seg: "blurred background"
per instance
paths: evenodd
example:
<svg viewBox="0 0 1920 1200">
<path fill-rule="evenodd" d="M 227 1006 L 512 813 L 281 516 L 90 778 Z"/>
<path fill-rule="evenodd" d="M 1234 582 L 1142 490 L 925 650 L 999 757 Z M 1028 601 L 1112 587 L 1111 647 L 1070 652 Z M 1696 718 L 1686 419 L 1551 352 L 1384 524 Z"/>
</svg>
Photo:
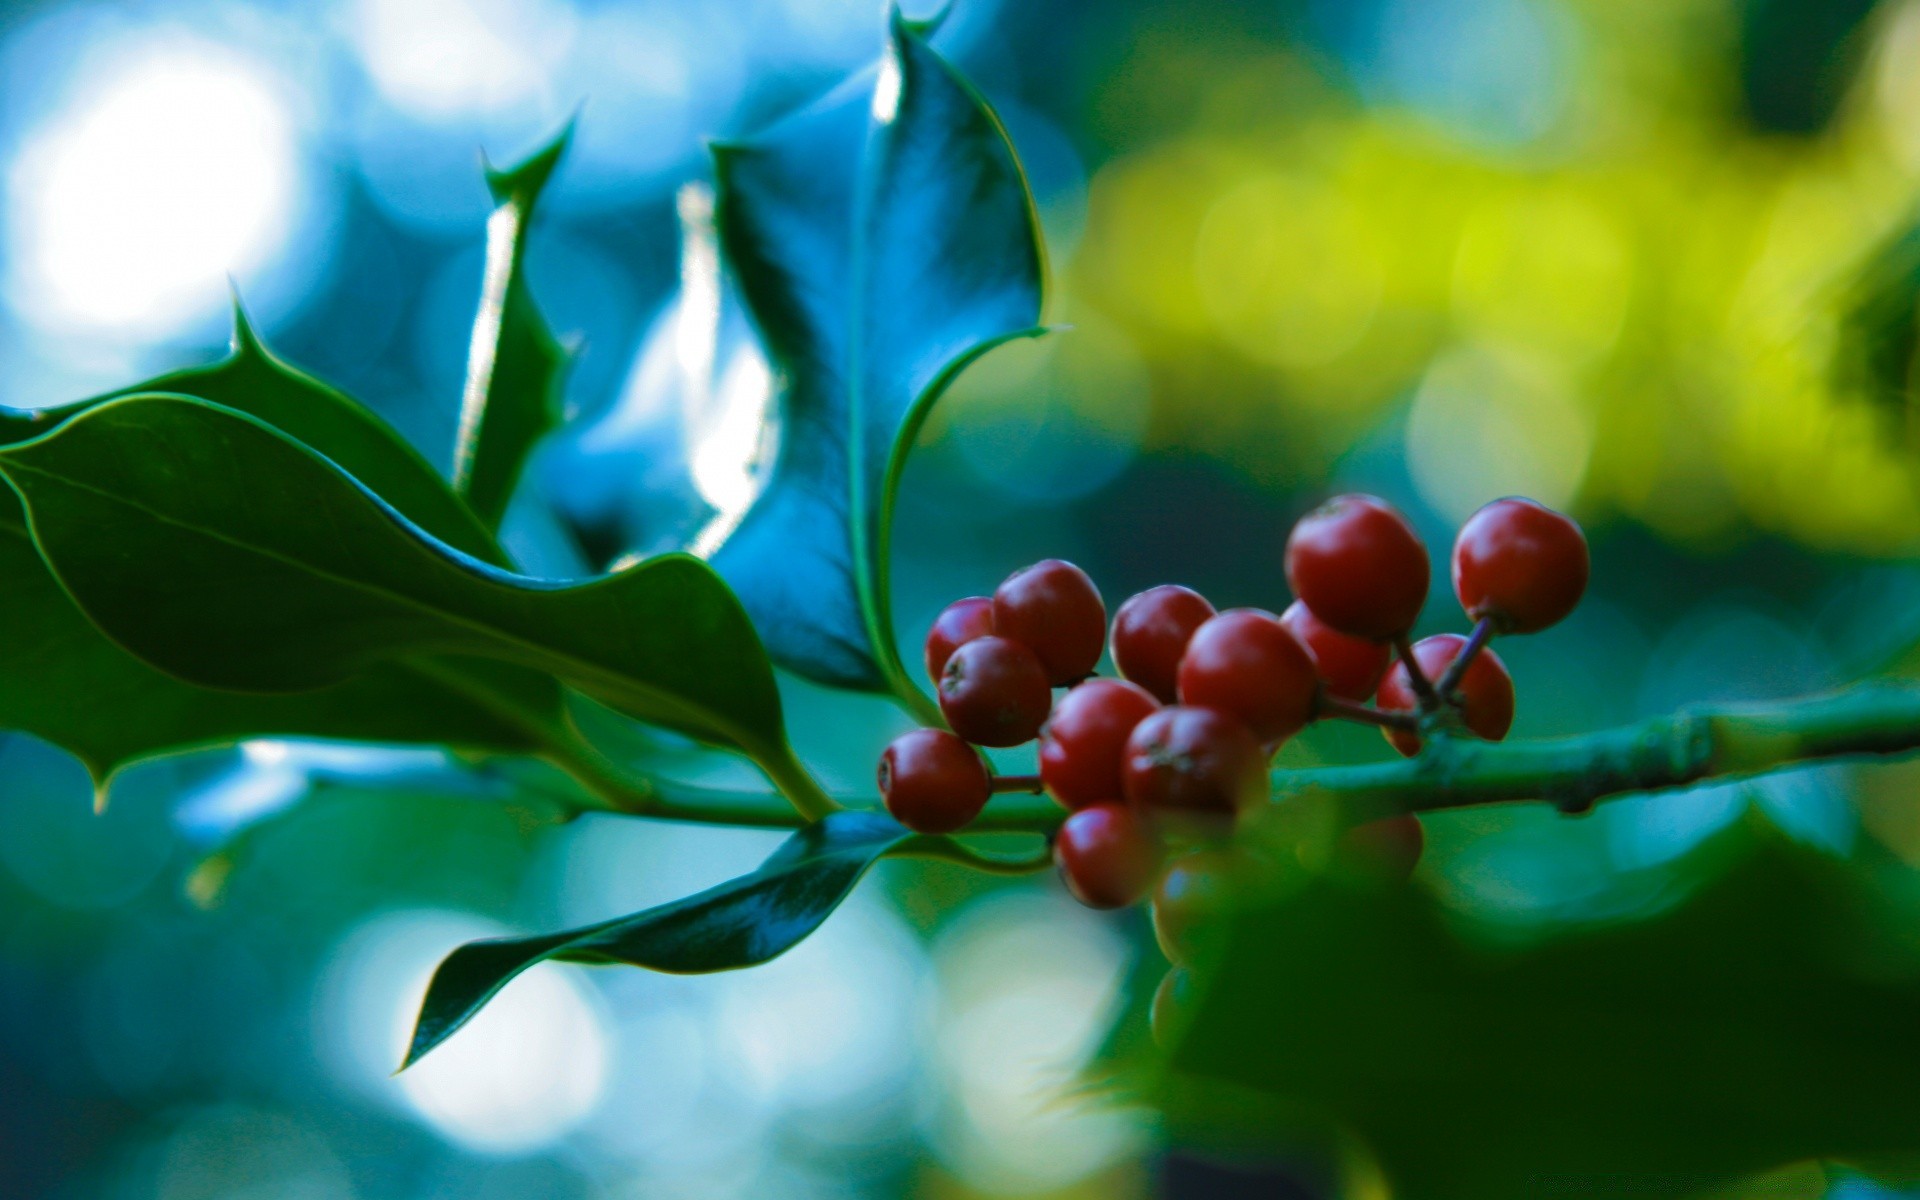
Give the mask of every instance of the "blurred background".
<svg viewBox="0 0 1920 1200">
<path fill-rule="evenodd" d="M 1404 507 L 1442 557 L 1458 522 L 1485 500 L 1518 491 L 1577 514 L 1594 538 L 1595 586 L 1577 616 L 1543 637 L 1501 646 L 1522 693 L 1516 736 L 1589 730 L 1697 701 L 1788 696 L 1849 680 L 1920 639 L 1920 421 L 1920 2 L 1893 0 L 958 0 L 940 42 L 997 105 L 1030 172 L 1049 240 L 1052 318 L 1073 331 L 995 352 L 939 407 L 907 476 L 895 541 L 900 634 L 911 649 L 938 608 L 1043 555 L 1075 559 L 1118 600 L 1163 580 L 1198 586 L 1218 603 L 1284 607 L 1281 551 L 1291 519 L 1332 491 L 1371 490 Z M 1149 1117 L 1072 1091 L 1153 947 L 1141 917 L 1079 910 L 1051 878 L 996 882 L 932 864 L 886 863 L 816 937 L 766 969 L 701 979 L 547 965 L 528 974 L 418 1069 L 390 1075 L 432 963 L 469 937 L 580 924 L 671 899 L 752 868 L 777 837 L 594 818 L 560 826 L 504 786 L 452 771 L 437 755 L 266 743 L 136 768 L 96 818 L 83 770 L 40 742 L 0 734 L 0 1197 L 375 1200 L 643 1197 L 1323 1195 L 1313 1171 L 1248 1183 L 1166 1151 Z M 276 351 L 382 410 L 436 462 L 448 462 L 488 208 L 478 154 L 509 163 L 579 112 L 579 131 L 531 242 L 532 289 L 557 330 L 580 341 L 567 396 L 579 419 L 542 451 L 509 523 L 515 550 L 543 573 L 576 576 L 669 535 L 691 497 L 723 509 L 754 486 L 737 419 L 691 428 L 663 402 L 657 361 L 673 335 L 685 188 L 706 179 L 704 139 L 750 131 L 874 56 L 883 17 L 873 0 L 390 0 L 41 2 L 0 9 L 0 403 L 48 405 L 221 353 L 232 277 Z M 1920 861 L 1915 767 L 1828 767 L 1696 792 L 1688 804 L 1622 801 L 1581 822 L 1520 809 L 1434 817 L 1417 881 L 1488 938 L 1515 940 L 1637 913 L 1729 832 L 1766 825 L 1825 854 Z M 793 684 L 800 749 L 836 787 L 861 791 L 897 712 Z M 1283 762 L 1347 762 L 1387 753 L 1370 733 L 1342 727 L 1299 738 Z M 1794 1196 L 1892 1197 L 1864 1180 L 1815 1181 Z M 1427 631 L 1465 628 L 1439 571 Z"/>
</svg>

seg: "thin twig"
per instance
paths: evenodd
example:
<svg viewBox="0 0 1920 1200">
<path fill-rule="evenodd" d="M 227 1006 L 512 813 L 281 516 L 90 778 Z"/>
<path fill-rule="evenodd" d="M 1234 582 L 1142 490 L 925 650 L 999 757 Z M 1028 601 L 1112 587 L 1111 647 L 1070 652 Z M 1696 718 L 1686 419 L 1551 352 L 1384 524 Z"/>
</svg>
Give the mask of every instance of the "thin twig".
<svg viewBox="0 0 1920 1200">
<path fill-rule="evenodd" d="M 1441 707 L 1440 697 L 1413 654 L 1411 643 L 1407 635 L 1403 634 L 1394 638 L 1392 643 L 1395 651 L 1407 672 L 1410 685 L 1415 694 L 1423 713 L 1435 711 Z"/>
<path fill-rule="evenodd" d="M 1479 618 L 1461 650 L 1449 664 L 1435 685 L 1435 689 L 1441 697 L 1451 697 L 1459 686 L 1472 663 L 1494 634 L 1494 623 L 1490 617 Z"/>
<path fill-rule="evenodd" d="M 1387 728 L 1414 731 L 1418 729 L 1418 717 L 1411 713 L 1373 708 L 1347 699 L 1323 693 L 1317 703 L 1319 711 L 1322 716 L 1346 720 Z"/>
</svg>

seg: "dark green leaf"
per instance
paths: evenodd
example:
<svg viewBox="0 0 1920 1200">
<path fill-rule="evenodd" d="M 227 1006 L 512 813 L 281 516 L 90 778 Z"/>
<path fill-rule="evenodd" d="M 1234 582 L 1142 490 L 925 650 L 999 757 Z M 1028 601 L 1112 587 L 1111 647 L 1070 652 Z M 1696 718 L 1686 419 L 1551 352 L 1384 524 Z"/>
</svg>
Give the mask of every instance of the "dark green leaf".
<svg viewBox="0 0 1920 1200">
<path fill-rule="evenodd" d="M 79 757 L 98 785 L 127 762 L 161 753 L 267 735 L 397 742 L 445 743 L 464 748 L 520 753 L 534 748 L 525 730 L 399 663 L 377 664 L 353 680 L 312 692 L 267 696 L 203 689 L 166 675 L 107 640 L 82 614 L 46 570 L 28 536 L 13 493 L 0 488 L 0 624 L 9 632 L 0 642 L 0 729 L 25 730 Z M 556 711 L 557 693 L 542 702 L 528 696 L 522 703 Z"/>
<path fill-rule="evenodd" d="M 472 335 L 454 464 L 455 487 L 490 529 L 497 529 L 533 445 L 560 422 L 560 382 L 568 356 L 553 337 L 532 300 L 522 271 L 527 233 L 539 195 L 568 147 L 573 129 L 571 123 L 541 149 L 512 169 L 487 172 L 487 182 L 496 207 L 488 223 L 486 258 L 481 297 Z"/>
<path fill-rule="evenodd" d="M 1000 341 L 1032 331 L 1040 313 L 1042 266 L 1036 223 L 1023 175 L 1003 130 L 984 102 L 926 43 L 921 30 L 893 14 L 888 54 L 878 73 L 855 81 L 747 142 L 715 148 L 719 229 L 726 256 L 783 385 L 779 443 L 768 487 L 712 559 L 741 595 L 776 659 L 802 675 L 836 685 L 909 693 L 892 632 L 888 582 L 888 543 L 893 493 L 908 450 L 934 399 L 963 364 Z"/>
<path fill-rule="evenodd" d="M 672 973 L 706 973 L 759 965 L 785 952 L 819 927 L 876 860 L 912 834 L 885 815 L 868 812 L 838 812 L 795 833 L 756 871 L 686 899 L 581 929 L 538 937 L 479 941 L 460 947 L 440 963 L 429 986 L 403 1066 L 412 1064 L 458 1030 L 510 980 L 529 967 L 544 960 L 631 965 Z"/>
<path fill-rule="evenodd" d="M 711 568 L 688 556 L 664 556 L 606 578 L 571 586 L 515 576 L 449 549 L 404 519 L 329 461 L 255 418 L 205 401 L 151 395 L 109 402 L 72 418 L 49 435 L 0 450 L 0 469 L 25 499 L 35 543 L 61 583 L 93 622 L 134 653 L 175 676 L 203 686 L 267 692 L 299 691 L 339 684 L 373 663 L 427 655 L 469 655 L 522 665 L 561 678 L 628 714 L 748 752 L 791 794 L 815 795 L 784 741 L 779 697 L 765 653 L 738 602 Z"/>
<path fill-rule="evenodd" d="M 1661 1198 L 1695 1194 L 1774 1166 L 1809 1158 L 1852 1160 L 1920 1151 L 1920 957 L 1912 933 L 1918 914 L 1910 881 L 1885 891 L 1863 870 L 1772 842 L 1679 907 L 1645 921 L 1596 929 L 1519 949 L 1468 941 L 1421 889 L 1362 892 L 1318 884 L 1277 907 L 1241 915 L 1173 1063 L 1184 1079 L 1254 1089 L 1294 1117 L 1308 1113 L 1356 1132 L 1378 1157 L 1400 1194 L 1436 1200 L 1495 1200 L 1587 1191 Z"/>
<path fill-rule="evenodd" d="M 358 401 L 281 361 L 264 346 L 237 300 L 234 307 L 233 351 L 216 364 L 173 372 L 103 396 L 33 413 L 0 408 L 0 444 L 37 436 L 72 415 L 111 399 L 142 393 L 176 393 L 211 400 L 259 418 L 322 453 L 427 532 L 462 551 L 499 566 L 509 565 L 493 538 L 435 470 L 399 433 Z"/>
</svg>

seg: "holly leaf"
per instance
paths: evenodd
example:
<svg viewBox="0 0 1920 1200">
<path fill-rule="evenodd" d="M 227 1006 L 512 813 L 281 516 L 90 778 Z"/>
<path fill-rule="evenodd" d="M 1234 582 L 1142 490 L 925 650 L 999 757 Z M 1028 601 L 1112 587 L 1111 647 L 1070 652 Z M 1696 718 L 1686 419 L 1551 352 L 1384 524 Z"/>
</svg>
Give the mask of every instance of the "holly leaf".
<svg viewBox="0 0 1920 1200">
<path fill-rule="evenodd" d="M 1506 1200 L 1564 1191 L 1671 1197 L 1698 1194 L 1789 1161 L 1894 1159 L 1920 1149 L 1920 1022 L 1920 955 L 1910 934 L 1916 916 L 1909 886 L 1881 887 L 1863 870 L 1772 840 L 1687 901 L 1650 920 L 1586 930 L 1518 950 L 1468 940 L 1421 889 L 1364 892 L 1326 883 L 1233 921 L 1224 958 L 1202 989 L 1172 1060 L 1175 1105 L 1252 1114 L 1260 1105 L 1206 1106 L 1205 1096 L 1263 1096 L 1289 1118 L 1313 1117 L 1360 1136 L 1400 1193 L 1438 1200 Z"/>
<path fill-rule="evenodd" d="M 499 172 L 488 166 L 485 178 L 496 206 L 488 222 L 486 255 L 481 298 L 472 333 L 454 462 L 454 486 L 490 531 L 498 528 L 526 461 L 536 442 L 561 422 L 560 385 L 567 358 L 532 301 L 523 270 L 527 234 L 537 200 L 571 141 L 572 123 L 517 166 Z"/>
<path fill-rule="evenodd" d="M 483 940 L 461 946 L 440 963 L 431 979 L 403 1065 L 410 1066 L 457 1031 L 514 977 L 537 963 L 550 960 L 597 964 L 623 964 L 679 974 L 709 973 L 763 964 L 792 948 L 821 925 L 873 863 L 912 834 L 890 818 L 874 812 L 835 812 L 794 834 L 754 872 L 682 900 L 584 928 L 538 937 Z"/>
<path fill-rule="evenodd" d="M 924 30 L 893 12 L 882 66 L 745 142 L 714 146 L 718 227 L 726 257 L 779 380 L 779 441 L 765 489 L 711 558 L 736 589 L 778 663 L 825 684 L 916 695 L 896 651 L 889 600 L 888 545 L 893 498 L 909 447 L 936 397 L 965 364 L 1007 338 L 1035 333 L 1041 305 L 1042 263 L 1032 199 L 1006 134 L 984 101 L 927 43 Z"/>
<path fill-rule="evenodd" d="M 772 668 L 743 610 L 716 573 L 696 558 L 670 554 L 589 583 L 563 584 L 518 576 L 483 563 L 431 537 L 318 453 L 252 416 L 187 397 L 143 396 L 109 402 L 77 415 L 43 437 L 0 449 L 0 471 L 24 499 L 35 544 L 59 581 L 95 625 L 147 662 L 189 683 L 239 691 L 292 692 L 338 685 L 374 663 L 461 654 L 529 667 L 569 682 L 624 713 L 746 752 L 797 802 L 818 794 L 786 744 Z"/>
<path fill-rule="evenodd" d="M 512 754 L 536 748 L 525 729 L 400 663 L 377 663 L 352 680 L 308 693 L 263 696 L 199 688 L 167 675 L 121 649 L 90 623 L 46 570 L 30 540 L 17 501 L 10 491 L 0 496 L 0 623 L 10 632 L 0 643 L 0 727 L 26 731 L 68 751 L 84 764 L 99 789 L 125 764 L 158 754 L 268 735 L 446 745 Z M 557 710 L 557 688 L 545 706 Z"/>
<path fill-rule="evenodd" d="M 0 408 L 0 443 L 12 443 L 40 435 L 72 416 L 110 400 L 143 393 L 175 393 L 210 400 L 254 416 L 319 451 L 431 535 L 468 554 L 502 567 L 509 563 L 491 535 L 427 460 L 391 426 L 359 401 L 285 363 L 265 346 L 236 298 L 232 352 L 218 363 L 172 372 L 111 393 L 49 409 L 30 411 Z"/>
</svg>

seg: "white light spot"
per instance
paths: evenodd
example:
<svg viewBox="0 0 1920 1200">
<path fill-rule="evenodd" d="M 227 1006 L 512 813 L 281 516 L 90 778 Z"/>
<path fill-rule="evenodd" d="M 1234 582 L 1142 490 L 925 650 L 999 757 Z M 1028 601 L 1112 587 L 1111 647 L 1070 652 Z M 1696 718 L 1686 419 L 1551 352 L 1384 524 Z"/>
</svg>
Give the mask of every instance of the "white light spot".
<svg viewBox="0 0 1920 1200">
<path fill-rule="evenodd" d="M 257 70 L 216 46 L 169 43 L 122 64 L 25 144 L 8 175 L 9 300 L 23 318 L 51 331 L 105 328 L 157 337 L 191 324 L 226 302 L 226 278 L 262 263 L 288 234 L 298 175 L 295 130 L 284 101 Z"/>
<path fill-rule="evenodd" d="M 1125 948 L 1109 924 L 1057 897 L 1045 898 L 1029 894 L 988 901 L 968 911 L 942 939 L 935 952 L 944 998 L 937 1051 L 956 1108 L 935 1132 L 938 1150 L 970 1184 L 998 1193 L 1060 1189 L 1139 1149 L 1142 1134 L 1135 1116 L 1102 1100 L 1075 1098 L 1070 1092 L 1109 1021 L 1126 962 Z"/>
<path fill-rule="evenodd" d="M 442 957 L 469 939 L 501 935 L 500 929 L 463 913 L 391 912 L 360 927 L 337 952 L 321 1009 L 336 1058 L 353 1083 L 421 1119 L 448 1140 L 476 1152 L 509 1155 L 528 1153 L 557 1142 L 589 1117 L 601 1099 L 608 1071 L 609 1041 L 601 1014 L 574 969 L 540 965 L 511 982 L 463 1029 L 405 1072 L 390 1076 L 403 1053 L 433 969 Z"/>
<path fill-rule="evenodd" d="M 902 71 L 896 54 L 890 52 L 881 63 L 875 85 L 872 101 L 872 114 L 874 121 L 880 124 L 889 124 L 897 117 L 903 84 Z"/>
<path fill-rule="evenodd" d="M 572 43 L 577 22 L 571 7 L 538 0 L 360 0 L 351 32 L 374 84 L 394 106 L 422 119 L 441 120 L 479 113 L 496 113 L 524 106 L 540 97 Z"/>
</svg>

